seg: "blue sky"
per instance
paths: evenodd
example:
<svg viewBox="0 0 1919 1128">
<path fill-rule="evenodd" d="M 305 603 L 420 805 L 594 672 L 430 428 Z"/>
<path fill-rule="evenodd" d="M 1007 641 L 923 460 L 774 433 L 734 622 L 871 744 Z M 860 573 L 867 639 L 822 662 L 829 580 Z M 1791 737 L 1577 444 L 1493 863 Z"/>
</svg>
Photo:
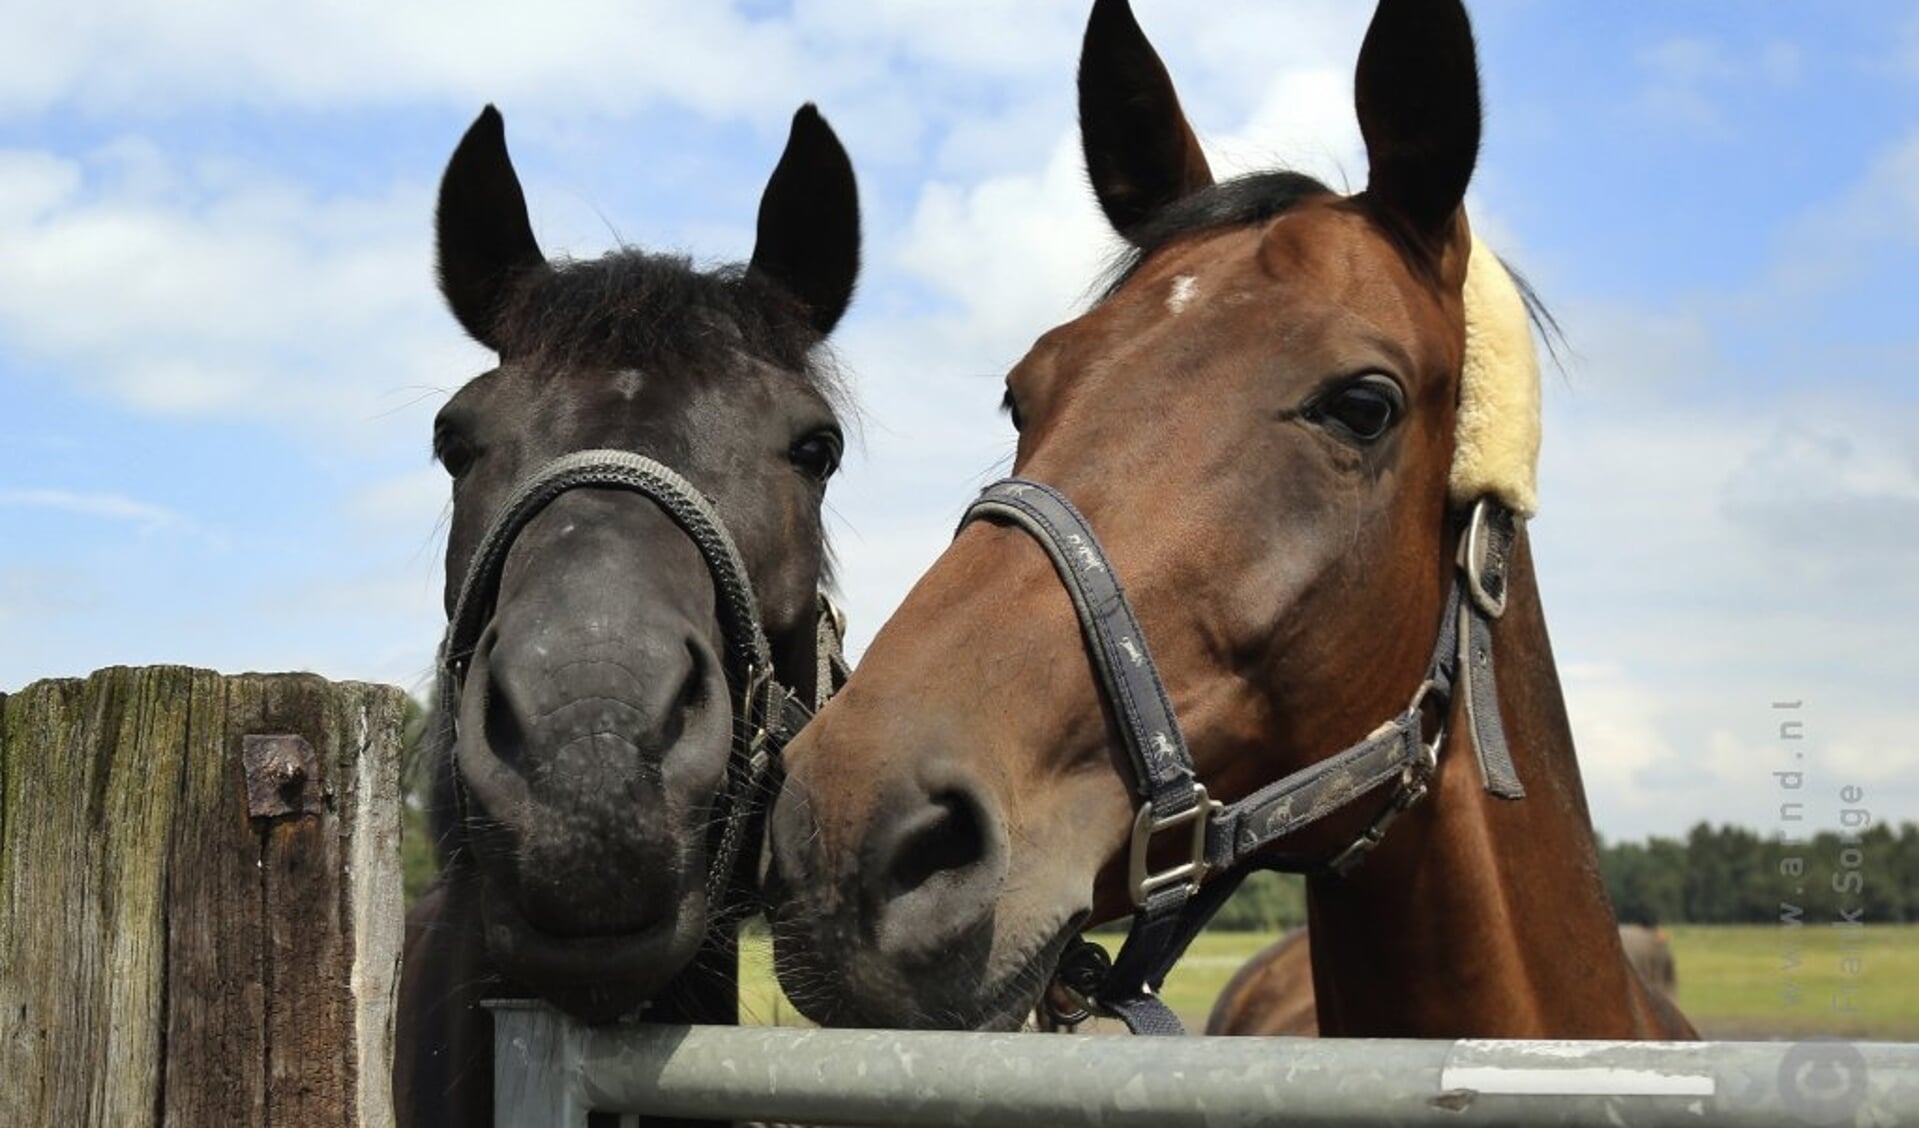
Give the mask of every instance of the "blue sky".
<svg viewBox="0 0 1919 1128">
<path fill-rule="evenodd" d="M 1048 0 L 703 4 L 342 4 L 276 11 L 220 0 L 15 12 L 0 51 L 0 689 L 116 663 L 184 662 L 227 670 L 300 668 L 421 687 L 436 639 L 444 482 L 426 458 L 430 417 L 446 394 L 487 364 L 439 306 L 429 270 L 431 194 L 446 155 L 483 102 L 500 104 L 544 247 L 589 257 L 620 239 L 725 260 L 748 253 L 755 204 L 795 105 L 815 99 L 846 141 L 862 180 L 868 272 L 838 342 L 865 409 L 861 441 L 830 494 L 857 646 L 938 551 L 963 500 L 1005 463 L 1012 433 L 995 411 L 999 376 L 1035 336 L 1074 311 L 1111 243 L 1085 191 L 1072 124 L 1072 75 L 1084 5 Z M 1919 10 L 1900 2 L 1815 5 L 1497 0 L 1475 5 L 1489 121 L 1471 204 L 1477 224 L 1547 295 L 1571 339 L 1565 372 L 1550 374 L 1538 543 L 1543 585 L 1599 827 L 1612 835 L 1676 832 L 1698 818 L 1773 825 L 1771 700 L 1805 699 L 1819 797 L 1857 784 L 1881 818 L 1919 818 L 1919 302 Z M 1355 186 L 1365 175 L 1350 108 L 1350 74 L 1367 7 L 1342 0 L 1222 0 L 1204 6 L 1137 0 L 1220 170 L 1288 163 Z"/>
</svg>

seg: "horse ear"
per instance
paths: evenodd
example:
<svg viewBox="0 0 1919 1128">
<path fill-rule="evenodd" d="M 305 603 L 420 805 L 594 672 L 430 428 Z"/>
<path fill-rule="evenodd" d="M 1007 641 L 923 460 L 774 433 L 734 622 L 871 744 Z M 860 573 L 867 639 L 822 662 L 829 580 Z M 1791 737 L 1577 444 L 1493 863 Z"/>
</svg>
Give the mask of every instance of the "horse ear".
<svg viewBox="0 0 1919 1128">
<path fill-rule="evenodd" d="M 1078 73 L 1079 119 L 1087 170 L 1101 207 L 1115 230 L 1125 238 L 1164 206 L 1213 183 L 1212 174 L 1195 135 L 1185 118 L 1168 72 L 1141 29 L 1126 0 L 1096 0 L 1086 29 Z"/>
<path fill-rule="evenodd" d="M 1481 107 L 1475 47 L 1468 18 L 1460 0 L 1380 0 L 1358 58 L 1355 89 L 1356 109 L 1369 160 L 1368 198 L 1389 218 L 1400 222 L 1410 235 L 1431 244 L 1448 238 L 1475 166 L 1480 141 Z"/>
<path fill-rule="evenodd" d="M 456 318 L 474 339 L 499 352 L 496 322 L 506 293 L 521 276 L 545 263 L 530 226 L 524 195 L 505 146 L 503 119 L 493 106 L 488 104 L 465 134 L 448 164 L 441 182 L 436 217 L 439 286 Z"/>
<path fill-rule="evenodd" d="M 848 307 L 856 284 L 860 257 L 860 224 L 857 187 L 850 159 L 836 135 L 811 102 L 795 112 L 787 145 L 763 193 L 750 269 L 780 285 L 806 306 L 812 326 L 823 335 L 830 333 Z"/>
</svg>

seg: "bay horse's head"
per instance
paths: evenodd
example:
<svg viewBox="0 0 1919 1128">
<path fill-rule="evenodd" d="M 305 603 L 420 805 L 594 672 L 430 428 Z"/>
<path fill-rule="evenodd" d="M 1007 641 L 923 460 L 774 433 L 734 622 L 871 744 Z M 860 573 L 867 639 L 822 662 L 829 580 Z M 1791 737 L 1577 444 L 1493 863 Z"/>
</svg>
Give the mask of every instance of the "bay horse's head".
<svg viewBox="0 0 1919 1128">
<path fill-rule="evenodd" d="M 754 253 L 748 265 L 698 271 L 686 258 L 621 249 L 593 261 L 549 261 L 536 244 L 499 115 L 489 106 L 469 130 L 445 170 L 436 218 L 441 289 L 455 317 L 500 363 L 455 393 L 434 420 L 434 454 L 454 481 L 444 597 L 451 620 L 468 585 L 474 637 L 449 642 L 437 796 L 445 879 L 479 900 L 487 954 L 512 983 L 594 1018 L 627 1011 L 686 965 L 709 926 L 708 879 L 722 829 L 718 798 L 736 752 L 735 712 L 741 698 L 712 557 L 658 497 L 595 482 L 556 494 L 506 539 L 497 569 L 475 565 L 483 543 L 526 481 L 575 451 L 650 458 L 703 494 L 715 523 L 731 535 L 780 680 L 804 696 L 814 688 L 816 613 L 826 562 L 820 506 L 843 447 L 828 364 L 817 351 L 850 302 L 858 264 L 858 210 L 851 166 L 833 131 L 809 104 L 796 114 L 786 149 L 762 197 Z"/>
<path fill-rule="evenodd" d="M 1020 434 L 1013 472 L 1064 493 L 1095 528 L 1151 642 L 1202 780 L 1215 799 L 1231 799 L 1331 755 L 1404 709 L 1432 652 L 1453 558 L 1458 473 L 1468 269 L 1500 269 L 1475 246 L 1461 207 L 1480 144 L 1480 105 L 1472 32 L 1456 0 L 1382 0 L 1359 57 L 1355 98 L 1371 170 L 1364 191 L 1347 197 L 1295 172 L 1269 172 L 1216 184 L 1163 66 L 1123 0 L 1098 0 L 1086 35 L 1078 78 L 1084 155 L 1101 208 L 1131 249 L 1116 283 L 1089 313 L 1046 333 L 1007 377 L 1005 403 Z M 851 683 L 788 751 L 788 781 L 774 811 L 769 882 L 783 980 L 799 1006 L 820 1022 L 914 1026 L 1016 1024 L 1032 1004 L 1067 939 L 1086 923 L 1130 910 L 1127 849 L 1139 807 L 1128 760 L 1055 565 L 1027 531 L 990 518 L 968 523 L 876 637 Z M 1362 805 L 1316 825 L 1286 844 L 1304 853 L 1350 841 L 1372 810 Z"/>
</svg>

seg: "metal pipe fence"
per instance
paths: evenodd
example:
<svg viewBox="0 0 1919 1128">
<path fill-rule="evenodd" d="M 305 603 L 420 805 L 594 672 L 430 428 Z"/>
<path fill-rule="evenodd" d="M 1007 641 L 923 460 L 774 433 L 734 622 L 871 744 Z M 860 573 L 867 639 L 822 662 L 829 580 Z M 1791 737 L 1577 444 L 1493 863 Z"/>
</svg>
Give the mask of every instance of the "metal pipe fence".
<svg viewBox="0 0 1919 1128">
<path fill-rule="evenodd" d="M 537 1004 L 496 1003 L 496 1123 L 503 1128 L 583 1127 L 588 1110 L 698 1118 L 854 1125 L 1150 1126 L 1158 1128 L 1296 1123 L 1336 1125 L 1874 1125 L 1919 1124 L 1919 1045 L 1887 1043 L 1488 1041 L 1178 1038 L 673 1026 L 585 1027 Z"/>
</svg>

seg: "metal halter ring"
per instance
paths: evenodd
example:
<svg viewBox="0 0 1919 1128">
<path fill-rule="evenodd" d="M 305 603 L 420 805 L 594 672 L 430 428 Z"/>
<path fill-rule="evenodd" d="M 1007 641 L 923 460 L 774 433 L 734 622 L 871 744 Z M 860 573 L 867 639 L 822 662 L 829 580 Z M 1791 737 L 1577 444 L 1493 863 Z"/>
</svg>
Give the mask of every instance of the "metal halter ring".
<svg viewBox="0 0 1919 1128">
<path fill-rule="evenodd" d="M 1041 996 L 1040 1005 L 1046 1018 L 1063 1027 L 1075 1027 L 1093 1017 L 1100 1010 L 1093 1001 L 1112 970 L 1112 958 L 1102 946 L 1077 936 L 1068 945 L 1060 957 L 1053 978 Z"/>
<path fill-rule="evenodd" d="M 1498 620 L 1506 610 L 1508 591 L 1508 554 L 1514 534 L 1513 513 L 1489 497 L 1480 497 L 1472 508 L 1460 549 L 1459 563 L 1470 597 L 1490 619 Z"/>
<path fill-rule="evenodd" d="M 1424 771 L 1430 772 L 1436 768 L 1438 754 L 1447 734 L 1445 710 L 1443 700 L 1441 712 L 1432 739 L 1420 741 L 1424 754 L 1422 766 Z M 1419 726 L 1421 719 L 1421 710 L 1427 697 L 1440 689 L 1438 682 L 1429 677 L 1420 685 L 1411 699 L 1406 715 L 1412 724 Z"/>
</svg>

